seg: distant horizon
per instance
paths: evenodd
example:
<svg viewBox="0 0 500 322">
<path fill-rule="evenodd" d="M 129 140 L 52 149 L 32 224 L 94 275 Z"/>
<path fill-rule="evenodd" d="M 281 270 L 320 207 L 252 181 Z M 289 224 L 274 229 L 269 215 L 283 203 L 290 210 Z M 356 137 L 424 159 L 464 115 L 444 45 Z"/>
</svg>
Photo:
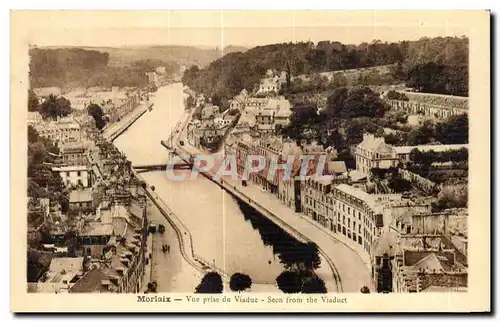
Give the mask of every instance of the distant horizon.
<svg viewBox="0 0 500 322">
<path fill-rule="evenodd" d="M 326 41 L 333 42 L 338 42 L 347 46 L 357 46 L 363 43 L 370 43 L 376 40 L 379 40 L 383 43 L 397 43 L 405 41 L 416 41 L 427 38 L 444 38 L 448 37 L 465 38 L 469 37 L 466 35 L 460 35 L 447 35 L 443 36 L 439 35 L 435 36 L 424 36 L 414 39 L 386 40 L 375 38 L 368 40 L 355 43 L 348 43 L 333 39 L 323 39 L 314 41 L 310 39 L 306 39 L 291 41 L 284 41 L 265 43 L 254 45 L 232 44 L 228 44 L 221 47 L 221 45 L 187 44 L 182 44 L 176 43 L 174 44 L 162 43 L 127 44 L 123 45 L 104 45 L 70 44 L 71 45 L 57 44 L 49 44 L 45 45 L 31 44 L 30 46 L 44 49 L 59 48 L 105 48 L 120 49 L 137 48 L 160 47 L 192 47 L 204 50 L 213 50 L 218 49 L 220 50 L 229 47 L 236 47 L 243 48 L 248 50 L 256 47 L 265 46 L 288 43 L 298 43 L 311 41 L 316 45 L 320 42 Z"/>
</svg>

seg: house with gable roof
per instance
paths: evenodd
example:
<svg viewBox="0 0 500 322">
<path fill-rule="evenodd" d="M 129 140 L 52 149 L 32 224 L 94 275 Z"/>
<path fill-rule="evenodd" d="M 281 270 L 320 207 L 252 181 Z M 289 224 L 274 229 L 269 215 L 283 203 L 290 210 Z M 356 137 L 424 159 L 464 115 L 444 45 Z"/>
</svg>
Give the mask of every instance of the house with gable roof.
<svg viewBox="0 0 500 322">
<path fill-rule="evenodd" d="M 369 176 L 371 168 L 379 168 L 386 169 L 397 166 L 399 162 L 398 156 L 392 147 L 386 143 L 384 137 L 376 137 L 372 134 L 365 133 L 363 136 L 363 141 L 355 148 L 356 164 L 356 170 L 364 175 Z"/>
</svg>

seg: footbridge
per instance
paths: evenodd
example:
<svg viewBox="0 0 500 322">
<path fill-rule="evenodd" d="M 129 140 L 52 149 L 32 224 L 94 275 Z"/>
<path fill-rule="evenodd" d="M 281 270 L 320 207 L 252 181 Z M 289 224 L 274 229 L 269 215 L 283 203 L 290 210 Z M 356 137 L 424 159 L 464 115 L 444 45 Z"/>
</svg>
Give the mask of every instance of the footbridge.
<svg viewBox="0 0 500 322">
<path fill-rule="evenodd" d="M 182 162 L 178 162 L 173 164 L 169 163 L 159 164 L 150 164 L 146 165 L 144 164 L 138 165 L 134 165 L 133 168 L 139 173 L 154 171 L 166 171 L 167 169 L 168 168 L 176 170 L 188 170 L 192 169 L 193 164 L 192 163 Z"/>
</svg>

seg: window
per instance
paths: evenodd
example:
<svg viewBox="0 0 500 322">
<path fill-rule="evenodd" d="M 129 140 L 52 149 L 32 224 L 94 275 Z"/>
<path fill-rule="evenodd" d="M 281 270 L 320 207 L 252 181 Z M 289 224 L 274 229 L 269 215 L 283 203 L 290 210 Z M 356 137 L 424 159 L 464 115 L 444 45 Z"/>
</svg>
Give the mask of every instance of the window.
<svg viewBox="0 0 500 322">
<path fill-rule="evenodd" d="M 343 223 L 345 226 L 345 215 L 343 215 Z"/>
<path fill-rule="evenodd" d="M 342 227 L 342 231 L 345 236 L 346 234 L 346 228 L 344 227 Z"/>
<path fill-rule="evenodd" d="M 341 225 L 339 224 L 337 224 L 337 229 L 340 233 L 341 229 Z"/>
<path fill-rule="evenodd" d="M 357 240 L 356 233 L 353 232 L 353 240 L 356 241 Z"/>
<path fill-rule="evenodd" d="M 358 242 L 361 246 L 362 244 L 362 237 L 360 236 L 358 236 Z"/>
<path fill-rule="evenodd" d="M 348 226 L 350 226 L 351 222 L 349 217 L 348 220 Z"/>
</svg>

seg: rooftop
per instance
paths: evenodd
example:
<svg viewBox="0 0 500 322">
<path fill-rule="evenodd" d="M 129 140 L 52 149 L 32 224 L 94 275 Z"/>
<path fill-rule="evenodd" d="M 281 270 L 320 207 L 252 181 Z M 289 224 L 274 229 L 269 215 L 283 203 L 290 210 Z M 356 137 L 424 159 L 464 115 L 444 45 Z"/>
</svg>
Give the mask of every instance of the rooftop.
<svg viewBox="0 0 500 322">
<path fill-rule="evenodd" d="M 56 96 L 62 95 L 61 94 L 61 88 L 57 87 L 45 87 L 41 88 L 34 88 L 33 91 L 37 96 L 42 97 L 47 97 L 52 94 Z"/>
<path fill-rule="evenodd" d="M 416 270 L 435 270 L 436 272 L 443 271 L 450 271 L 455 262 L 454 252 L 447 251 L 443 251 L 427 250 L 424 249 L 420 250 L 405 250 L 403 256 L 403 260 L 404 266 L 412 266 Z"/>
<path fill-rule="evenodd" d="M 392 152 L 392 147 L 389 145 L 385 143 L 385 139 L 381 137 L 376 137 L 372 134 L 366 134 L 366 132 L 363 136 L 363 141 L 357 146 L 365 150 L 374 151 L 381 153 L 386 153 L 388 154 Z"/>
<path fill-rule="evenodd" d="M 104 293 L 108 292 L 108 287 L 104 285 L 100 282 L 103 280 L 108 280 L 109 277 L 102 271 L 98 267 L 94 267 L 93 269 L 88 272 L 71 287 L 69 291 L 71 293 Z"/>
<path fill-rule="evenodd" d="M 468 144 L 455 144 L 451 145 L 427 145 L 411 146 L 407 146 L 393 147 L 394 151 L 398 154 L 408 154 L 414 149 L 416 149 L 422 152 L 427 152 L 431 151 L 438 152 L 442 152 L 450 150 L 458 150 L 463 148 L 468 149 Z"/>
<path fill-rule="evenodd" d="M 374 195 L 372 195 L 360 189 L 359 189 L 347 184 L 341 184 L 334 187 L 338 190 L 362 200 L 368 202 L 366 203 L 374 204 L 375 200 Z"/>
<path fill-rule="evenodd" d="M 91 187 L 86 189 L 82 189 L 72 190 L 70 193 L 70 203 L 83 202 L 91 202 L 92 200 L 92 191 Z"/>
<path fill-rule="evenodd" d="M 344 161 L 327 161 L 325 165 L 325 170 L 328 174 L 337 173 L 343 173 L 347 172 L 347 169 Z"/>
<path fill-rule="evenodd" d="M 86 166 L 85 166 L 75 165 L 77 166 L 72 166 L 56 167 L 52 168 L 52 171 L 63 172 L 68 172 L 83 171 L 87 171 L 90 169 Z"/>
<path fill-rule="evenodd" d="M 69 283 L 80 270 L 81 272 L 83 265 L 83 257 L 74 258 L 68 257 L 61 258 L 53 258 L 50 264 L 49 269 L 47 273 L 47 278 L 46 283 L 62 283 L 64 282 Z"/>
<path fill-rule="evenodd" d="M 84 236 L 109 236 L 113 234 L 113 225 L 108 223 L 96 222 L 90 222 L 83 226 L 80 232 L 79 231 L 79 235 Z"/>
</svg>

